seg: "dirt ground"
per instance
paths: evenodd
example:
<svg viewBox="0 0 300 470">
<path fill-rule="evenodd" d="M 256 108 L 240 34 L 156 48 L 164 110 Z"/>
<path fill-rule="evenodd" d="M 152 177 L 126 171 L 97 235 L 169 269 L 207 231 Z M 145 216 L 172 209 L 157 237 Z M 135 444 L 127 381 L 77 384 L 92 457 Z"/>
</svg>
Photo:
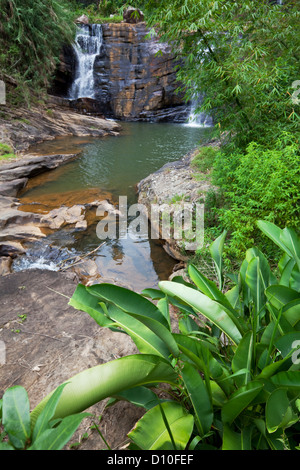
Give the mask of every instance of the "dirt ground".
<svg viewBox="0 0 300 470">
<path fill-rule="evenodd" d="M 130 338 L 123 334 L 116 333 L 104 328 L 100 328 L 88 314 L 76 310 L 67 304 L 77 285 L 77 279 L 73 273 L 66 274 L 49 271 L 31 270 L 11 274 L 0 278 L 0 340 L 5 344 L 5 363 L 0 366 L 0 397 L 6 389 L 14 385 L 21 385 L 26 388 L 32 409 L 50 392 L 60 384 L 84 369 L 130 354 L 138 353 Z M 143 414 L 144 410 L 122 401 L 105 410 L 106 400 L 94 406 L 87 411 L 94 413 L 97 424 L 101 415 L 100 429 L 112 449 L 121 449 L 127 441 L 127 434 Z M 90 429 L 94 419 L 86 418 L 66 448 L 70 449 L 89 450 L 105 449 L 105 445 L 96 431 Z"/>
</svg>

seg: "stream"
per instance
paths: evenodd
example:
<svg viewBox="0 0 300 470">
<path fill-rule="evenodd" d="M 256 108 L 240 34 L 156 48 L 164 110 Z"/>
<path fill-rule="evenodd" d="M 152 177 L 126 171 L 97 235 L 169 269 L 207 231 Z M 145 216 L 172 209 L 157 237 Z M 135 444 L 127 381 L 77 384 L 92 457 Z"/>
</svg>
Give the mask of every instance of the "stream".
<svg viewBox="0 0 300 470">
<path fill-rule="evenodd" d="M 126 196 L 128 206 L 137 202 L 136 185 L 139 181 L 160 168 L 165 164 L 179 159 L 193 149 L 200 143 L 209 139 L 210 129 L 182 124 L 130 122 L 121 122 L 122 130 L 118 136 L 109 136 L 104 138 L 74 137 L 65 137 L 42 143 L 30 149 L 31 154 L 49 154 L 81 152 L 76 159 L 54 170 L 32 178 L 20 195 L 20 209 L 42 213 L 64 205 L 68 206 L 106 199 L 117 207 L 119 202 L 119 196 Z M 62 229 L 48 233 L 46 238 L 32 246 L 25 256 L 18 258 L 14 265 L 14 270 L 28 269 L 36 267 L 54 270 L 60 255 L 67 257 L 73 254 L 85 255 L 96 249 L 104 241 L 103 245 L 90 257 L 96 262 L 99 274 L 105 279 L 111 279 L 138 292 L 147 287 L 155 287 L 160 280 L 168 278 L 177 261 L 169 257 L 159 241 L 136 235 L 125 238 L 100 240 L 96 233 L 98 220 L 94 209 L 88 216 L 88 228 L 83 231 L 76 231 L 67 226 Z"/>
</svg>

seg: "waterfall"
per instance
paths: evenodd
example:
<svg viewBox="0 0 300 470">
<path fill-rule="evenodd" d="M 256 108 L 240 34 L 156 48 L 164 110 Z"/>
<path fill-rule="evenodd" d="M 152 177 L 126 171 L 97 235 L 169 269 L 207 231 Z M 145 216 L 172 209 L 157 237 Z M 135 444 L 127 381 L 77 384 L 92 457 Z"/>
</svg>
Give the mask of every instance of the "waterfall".
<svg viewBox="0 0 300 470">
<path fill-rule="evenodd" d="M 202 101 L 198 98 L 194 98 L 192 101 L 188 118 L 186 125 L 186 126 L 191 127 L 209 127 L 213 126 L 213 121 L 212 117 L 203 112 L 197 113 L 196 114 L 196 110 L 199 105 L 199 101 Z"/>
<path fill-rule="evenodd" d="M 94 65 L 96 57 L 100 54 L 103 39 L 102 26 L 99 24 L 94 24 L 92 25 L 80 25 L 77 30 L 76 35 L 75 42 L 73 46 L 77 59 L 77 68 L 75 78 L 69 92 L 69 99 L 88 98 L 95 98 L 94 83 Z"/>
</svg>

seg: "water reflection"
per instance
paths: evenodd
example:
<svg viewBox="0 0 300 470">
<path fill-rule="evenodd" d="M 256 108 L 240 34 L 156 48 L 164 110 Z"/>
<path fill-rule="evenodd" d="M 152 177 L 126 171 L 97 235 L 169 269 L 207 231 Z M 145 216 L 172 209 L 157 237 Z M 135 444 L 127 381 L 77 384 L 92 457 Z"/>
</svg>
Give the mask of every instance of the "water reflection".
<svg viewBox="0 0 300 470">
<path fill-rule="evenodd" d="M 118 137 L 92 138 L 61 138 L 42 144 L 31 149 L 31 153 L 42 154 L 69 153 L 82 151 L 79 157 L 57 169 L 32 179 L 21 195 L 22 210 L 48 211 L 61 205 L 71 206 L 75 204 L 85 204 L 92 201 L 105 199 L 116 205 L 120 196 L 127 196 L 128 206 L 137 202 L 136 185 L 139 181 L 169 162 L 179 159 L 209 137 L 209 129 L 191 128 L 176 124 L 122 123 L 123 130 Z M 128 235 L 126 239 L 107 240 L 94 257 L 100 274 L 105 278 L 114 279 L 121 284 L 140 292 L 143 288 L 156 286 L 160 279 L 166 279 L 170 274 L 176 261 L 169 257 L 159 242 L 143 237 L 132 238 Z M 68 237 L 68 229 L 61 230 L 50 236 L 50 241 L 61 247 L 69 246 L 77 252 L 88 253 L 99 246 L 101 242 L 96 233 L 96 228 L 99 221 L 94 208 L 87 211 L 88 229 L 83 232 L 74 232 Z"/>
</svg>

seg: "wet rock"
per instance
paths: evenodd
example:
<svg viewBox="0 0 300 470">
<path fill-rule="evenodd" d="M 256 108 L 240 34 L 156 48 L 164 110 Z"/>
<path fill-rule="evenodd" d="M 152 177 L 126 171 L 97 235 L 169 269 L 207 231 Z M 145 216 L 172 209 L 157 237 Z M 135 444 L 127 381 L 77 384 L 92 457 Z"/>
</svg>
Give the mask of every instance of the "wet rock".
<svg viewBox="0 0 300 470">
<path fill-rule="evenodd" d="M 45 224 L 51 229 L 58 229 L 65 225 L 71 224 L 82 224 L 86 221 L 84 220 L 85 216 L 85 205 L 75 205 L 69 208 L 64 206 L 54 209 L 47 214 L 41 217 L 41 224 Z"/>
<path fill-rule="evenodd" d="M 26 251 L 20 242 L 10 241 L 0 241 L 0 256 L 9 256 L 14 257 L 18 255 L 22 254 Z"/>
<path fill-rule="evenodd" d="M 178 60 L 172 53 L 170 47 L 165 43 L 161 43 L 158 37 L 146 38 L 149 31 L 144 23 L 131 24 L 127 22 L 118 24 L 103 24 L 103 46 L 100 54 L 95 60 L 95 97 L 101 105 L 104 114 L 121 120 L 138 121 L 185 122 L 188 115 L 188 108 L 185 104 L 183 94 L 175 93 L 180 84 L 176 79 L 176 67 Z M 157 54 L 160 50 L 161 54 Z"/>
<path fill-rule="evenodd" d="M 25 178 L 19 178 L 21 179 L 16 179 L 11 181 L 5 182 L 1 182 L 0 180 L 0 195 L 7 196 L 13 196 L 13 197 L 17 196 L 18 192 L 25 187 L 29 179 Z"/>
</svg>

